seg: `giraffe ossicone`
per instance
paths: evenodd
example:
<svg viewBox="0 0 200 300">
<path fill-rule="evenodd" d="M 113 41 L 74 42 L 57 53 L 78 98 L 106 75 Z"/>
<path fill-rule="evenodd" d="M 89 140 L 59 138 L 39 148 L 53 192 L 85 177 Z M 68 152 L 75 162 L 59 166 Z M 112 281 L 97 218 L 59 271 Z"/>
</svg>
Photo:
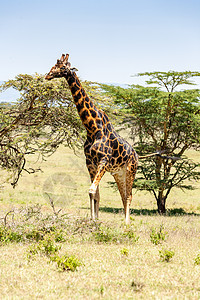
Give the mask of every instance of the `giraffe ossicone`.
<svg viewBox="0 0 200 300">
<path fill-rule="evenodd" d="M 69 54 L 63 55 L 52 68 L 45 78 L 49 80 L 56 78 L 64 77 L 67 81 L 70 89 L 78 112 L 83 124 L 87 131 L 87 138 L 84 147 L 84 151 L 86 159 L 86 163 L 91 179 L 92 184 L 89 190 L 91 215 L 92 219 L 98 218 L 100 197 L 99 190 L 99 184 L 105 172 L 110 172 L 113 176 L 116 182 L 122 199 L 125 214 L 125 218 L 127 225 L 130 221 L 130 206 L 132 199 L 132 186 L 136 174 L 138 162 L 138 157 L 135 151 L 130 144 L 121 137 L 115 130 L 108 117 L 105 112 L 97 108 L 87 95 L 80 82 L 75 72 L 76 68 L 71 68 L 71 64 L 68 62 Z"/>
</svg>

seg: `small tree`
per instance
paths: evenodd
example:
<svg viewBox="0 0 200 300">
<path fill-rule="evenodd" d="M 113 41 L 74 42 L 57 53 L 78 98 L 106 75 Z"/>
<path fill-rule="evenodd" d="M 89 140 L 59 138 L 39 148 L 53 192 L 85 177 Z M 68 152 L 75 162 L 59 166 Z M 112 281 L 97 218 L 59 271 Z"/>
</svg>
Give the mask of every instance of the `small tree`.
<svg viewBox="0 0 200 300">
<path fill-rule="evenodd" d="M 60 79 L 49 82 L 44 79 L 44 76 L 37 74 L 33 76 L 25 74 L 16 76 L 14 80 L 10 80 L 1 84 L 1 92 L 11 87 L 19 91 L 21 95 L 17 101 L 8 105 L 1 105 L 0 110 L 0 167 L 7 171 L 11 171 L 12 179 L 12 185 L 15 186 L 23 169 L 29 173 L 37 171 L 32 165 L 28 170 L 26 164 L 26 159 L 28 155 L 37 153 L 44 159 L 54 153 L 60 144 L 64 144 L 72 148 L 77 147 L 82 144 L 82 125 L 74 104 L 67 84 L 64 80 Z"/>
<path fill-rule="evenodd" d="M 133 185 L 138 189 L 151 191 L 156 199 L 159 213 L 166 213 L 166 200 L 173 187 L 184 189 L 191 189 L 192 185 L 185 182 L 186 179 L 191 180 L 196 180 L 200 178 L 200 173 L 198 169 L 199 164 L 185 156 L 185 151 L 191 149 L 200 150 L 200 90 L 196 89 L 192 89 L 176 90 L 182 85 L 192 85 L 191 78 L 195 76 L 200 76 L 200 72 L 178 72 L 170 71 L 168 72 L 154 72 L 137 74 L 140 76 L 147 76 L 150 78 L 146 82 L 147 86 L 132 85 L 126 89 L 119 87 L 104 85 L 102 87 L 105 91 L 114 97 L 116 104 L 120 107 L 120 111 L 123 117 L 123 124 L 131 128 L 132 138 L 135 143 L 135 147 L 139 155 L 146 154 L 151 152 L 160 151 L 166 154 L 162 157 L 158 156 L 144 161 L 140 161 L 139 174 Z"/>
</svg>

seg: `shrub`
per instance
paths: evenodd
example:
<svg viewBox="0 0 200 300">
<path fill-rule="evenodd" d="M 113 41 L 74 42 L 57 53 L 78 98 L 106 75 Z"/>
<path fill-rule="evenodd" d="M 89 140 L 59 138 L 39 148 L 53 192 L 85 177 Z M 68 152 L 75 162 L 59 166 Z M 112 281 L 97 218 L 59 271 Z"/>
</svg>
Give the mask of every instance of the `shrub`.
<svg viewBox="0 0 200 300">
<path fill-rule="evenodd" d="M 61 242 L 59 243 L 64 242 L 67 240 L 66 233 L 63 231 L 65 230 L 59 229 L 54 233 L 55 242 Z"/>
<path fill-rule="evenodd" d="M 150 234 L 150 239 L 153 244 L 157 245 L 161 243 L 161 242 L 165 240 L 167 234 L 168 233 L 164 231 L 164 228 L 162 224 L 159 229 L 160 230 L 156 230 L 156 228 L 152 228 L 152 230 Z"/>
<path fill-rule="evenodd" d="M 125 229 L 123 235 L 122 233 L 123 240 L 124 238 L 130 240 L 128 241 L 134 242 L 134 243 L 138 241 L 139 237 L 137 236 L 136 235 L 135 230 L 136 229 L 131 226 L 127 226 Z"/>
<path fill-rule="evenodd" d="M 47 234 L 44 238 L 44 240 L 40 241 L 36 244 L 31 245 L 28 250 L 27 258 L 29 259 L 33 257 L 37 254 L 43 254 L 49 257 L 50 256 L 55 255 L 55 253 L 61 248 L 55 244 L 53 235 L 49 234 Z"/>
<path fill-rule="evenodd" d="M 129 252 L 129 250 L 128 249 L 124 247 L 124 249 L 123 247 L 120 251 L 123 256 L 128 256 Z"/>
<path fill-rule="evenodd" d="M 30 241 L 34 241 L 39 242 L 37 241 L 43 240 L 44 236 L 45 236 L 45 232 L 42 231 L 35 228 L 27 230 L 24 229 L 25 233 L 25 235 L 26 241 L 27 239 L 30 243 Z"/>
<path fill-rule="evenodd" d="M 113 242 L 117 242 L 119 237 L 118 234 L 109 227 L 104 226 L 100 225 L 102 226 L 99 226 L 97 230 L 94 233 L 93 231 L 93 235 L 96 241 L 98 242 L 107 243 L 113 241 Z"/>
<path fill-rule="evenodd" d="M 27 259 L 29 260 L 33 258 L 35 258 L 36 255 L 39 254 L 40 250 L 39 244 L 34 244 L 30 246 L 29 247 L 27 251 Z"/>
<path fill-rule="evenodd" d="M 159 251 L 161 261 L 165 262 L 169 262 L 171 260 L 175 253 L 173 252 L 175 251 L 164 249 Z"/>
<path fill-rule="evenodd" d="M 62 256 L 55 255 L 57 256 L 55 256 L 50 258 L 50 260 L 57 263 L 57 266 L 60 271 L 72 271 L 72 272 L 76 271 L 78 267 L 82 265 L 82 264 L 76 256 L 72 255 L 73 256 L 69 256 L 66 254 Z"/>
<path fill-rule="evenodd" d="M 200 265 L 200 255 L 199 253 L 195 259 L 194 264 L 196 265 Z"/>
<path fill-rule="evenodd" d="M 0 228 L 0 242 L 4 243 L 11 242 L 21 242 L 23 240 L 23 236 L 22 233 L 16 231 L 9 228 L 7 228 L 3 226 L 1 227 Z"/>
<path fill-rule="evenodd" d="M 44 240 L 39 242 L 40 247 L 41 249 L 41 253 L 42 251 L 45 255 L 49 256 L 56 253 L 60 248 L 61 247 L 59 247 L 55 244 L 53 235 L 49 234 L 45 236 Z"/>
</svg>

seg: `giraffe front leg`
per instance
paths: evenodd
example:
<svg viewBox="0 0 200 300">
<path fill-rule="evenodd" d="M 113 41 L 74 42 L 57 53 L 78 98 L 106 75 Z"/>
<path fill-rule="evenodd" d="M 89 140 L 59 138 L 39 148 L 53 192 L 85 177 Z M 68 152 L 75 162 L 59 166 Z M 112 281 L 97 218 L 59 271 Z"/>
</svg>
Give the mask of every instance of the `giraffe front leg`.
<svg viewBox="0 0 200 300">
<path fill-rule="evenodd" d="M 98 218 L 99 210 L 99 198 L 97 198 L 98 189 L 99 187 L 92 184 L 89 190 L 90 203 L 91 219 L 94 220 Z"/>
<path fill-rule="evenodd" d="M 91 217 L 92 220 L 95 220 L 95 203 L 94 205 L 95 201 L 95 198 L 94 200 L 95 195 L 89 192 L 90 201 L 90 205 Z"/>
<path fill-rule="evenodd" d="M 98 185 L 95 196 L 94 201 L 94 208 L 95 218 L 97 218 L 98 220 L 99 214 L 99 208 L 100 196 L 99 189 L 99 185 Z"/>
<path fill-rule="evenodd" d="M 92 220 L 96 220 L 94 219 L 98 218 L 99 210 L 99 203 L 100 199 L 99 188 L 99 183 L 106 171 L 106 164 L 104 163 L 105 164 L 101 164 L 98 166 L 95 176 L 92 172 L 90 173 L 92 184 L 90 187 L 89 191 L 90 203 L 91 216 Z"/>
<path fill-rule="evenodd" d="M 96 191 L 95 195 L 94 193 L 89 192 L 90 202 L 91 218 L 93 220 L 98 219 L 99 213 L 99 206 L 100 198 L 99 189 L 99 185 L 96 190 Z"/>
</svg>

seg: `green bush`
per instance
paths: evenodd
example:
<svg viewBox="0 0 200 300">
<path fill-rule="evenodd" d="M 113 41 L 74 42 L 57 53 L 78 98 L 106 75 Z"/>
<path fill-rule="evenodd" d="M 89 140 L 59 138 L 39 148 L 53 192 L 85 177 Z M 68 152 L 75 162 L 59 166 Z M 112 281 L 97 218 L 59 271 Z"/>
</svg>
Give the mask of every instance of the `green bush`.
<svg viewBox="0 0 200 300">
<path fill-rule="evenodd" d="M 57 256 L 55 256 L 50 258 L 50 260 L 57 263 L 57 266 L 60 271 L 72 271 L 72 272 L 76 271 L 78 267 L 82 265 L 82 264 L 76 256 L 72 255 L 73 256 L 69 256 L 66 254 L 62 256 L 55 255 Z"/>
<path fill-rule="evenodd" d="M 34 229 L 30 229 L 28 230 L 24 229 L 25 233 L 25 236 L 26 240 L 30 241 L 34 241 L 39 242 L 37 241 L 43 240 L 45 233 L 44 231 L 36 229 L 37 228 L 32 228 Z"/>
<path fill-rule="evenodd" d="M 161 225 L 158 231 L 156 228 L 152 228 L 150 235 L 150 239 L 153 244 L 157 245 L 161 243 L 161 242 L 165 240 L 167 234 L 168 233 L 164 231 L 164 227 Z"/>
<path fill-rule="evenodd" d="M 159 251 L 161 261 L 165 262 L 169 262 L 171 260 L 175 253 L 173 252 L 175 251 L 164 249 L 163 249 Z"/>
<path fill-rule="evenodd" d="M 58 229 L 57 232 L 56 230 L 54 234 L 55 242 L 60 242 L 58 243 L 65 242 L 67 240 L 66 233 L 63 229 Z"/>
<path fill-rule="evenodd" d="M 128 249 L 124 247 L 124 249 L 123 247 L 120 251 L 123 256 L 128 256 L 129 252 L 129 250 Z"/>
<path fill-rule="evenodd" d="M 107 226 L 100 225 L 92 234 L 95 240 L 96 241 L 100 243 L 106 243 L 110 242 L 117 243 L 130 242 L 134 242 L 138 241 L 139 237 L 137 237 L 135 232 L 135 228 L 134 228 L 130 226 L 126 226 L 125 228 L 121 229 L 122 228 L 118 229 Z"/>
<path fill-rule="evenodd" d="M 137 236 L 135 232 L 135 228 L 131 226 L 127 226 L 124 231 L 122 235 L 124 241 L 125 238 L 125 240 L 127 239 L 132 242 L 134 242 L 134 243 L 138 241 L 139 237 Z"/>
<path fill-rule="evenodd" d="M 0 228 L 0 241 L 1 243 L 16 242 L 21 242 L 23 239 L 23 234 L 19 232 L 13 230 L 9 228 L 3 226 L 1 227 Z"/>
<path fill-rule="evenodd" d="M 58 247 L 55 243 L 54 236 L 50 234 L 49 234 L 45 236 L 44 240 L 39 242 L 41 249 L 41 253 L 42 251 L 45 255 L 49 256 L 56 253 L 60 248 L 61 247 Z"/>
<path fill-rule="evenodd" d="M 194 264 L 196 265 L 200 265 L 200 255 L 199 253 L 195 259 Z"/>
<path fill-rule="evenodd" d="M 31 245 L 28 250 L 27 258 L 29 259 L 33 257 L 37 254 L 43 254 L 49 257 L 50 256 L 55 255 L 55 253 L 57 253 L 60 248 L 60 247 L 55 244 L 54 237 L 52 234 L 47 234 L 44 238 L 44 240 L 40 241 L 36 244 Z"/>
<path fill-rule="evenodd" d="M 93 232 L 93 237 L 94 235 L 95 241 L 96 241 L 100 243 L 105 243 L 112 242 L 110 241 L 116 242 L 119 238 L 118 234 L 112 229 L 110 227 L 102 226 L 103 225 L 99 226 L 97 230 Z"/>
</svg>

